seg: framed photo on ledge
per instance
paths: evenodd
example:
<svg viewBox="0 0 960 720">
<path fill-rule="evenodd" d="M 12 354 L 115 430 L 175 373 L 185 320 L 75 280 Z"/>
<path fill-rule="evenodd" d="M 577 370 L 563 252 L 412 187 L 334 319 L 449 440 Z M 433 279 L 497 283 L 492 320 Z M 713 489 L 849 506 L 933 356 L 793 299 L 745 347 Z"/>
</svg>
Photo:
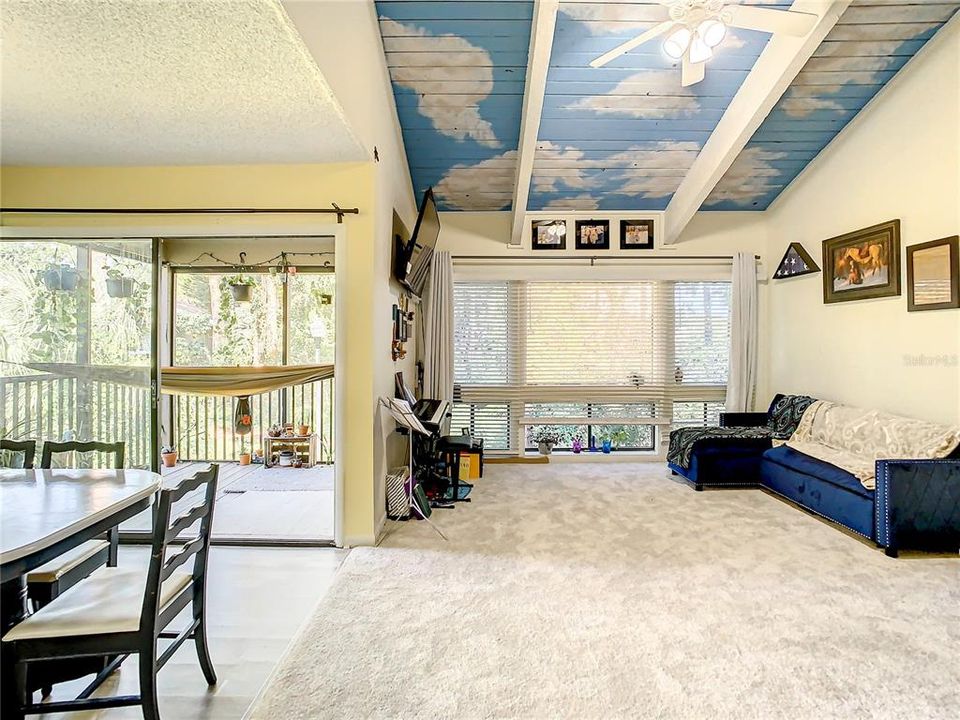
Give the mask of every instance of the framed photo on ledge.
<svg viewBox="0 0 960 720">
<path fill-rule="evenodd" d="M 535 250 L 564 250 L 566 247 L 566 221 L 562 220 L 534 220 L 532 223 L 532 234 L 531 247 Z"/>
<path fill-rule="evenodd" d="M 907 247 L 907 299 L 909 312 L 960 308 L 960 237 L 952 236 Z"/>
<path fill-rule="evenodd" d="M 900 295 L 900 221 L 897 219 L 842 235 L 823 241 L 823 302 L 827 304 Z"/>
<path fill-rule="evenodd" d="M 654 249 L 654 220 L 621 220 L 620 229 L 620 248 L 624 250 L 650 250 Z"/>
<path fill-rule="evenodd" d="M 576 232 L 575 245 L 576 249 L 585 250 L 606 250 L 610 248 L 609 227 L 609 220 L 577 220 L 575 224 Z"/>
</svg>

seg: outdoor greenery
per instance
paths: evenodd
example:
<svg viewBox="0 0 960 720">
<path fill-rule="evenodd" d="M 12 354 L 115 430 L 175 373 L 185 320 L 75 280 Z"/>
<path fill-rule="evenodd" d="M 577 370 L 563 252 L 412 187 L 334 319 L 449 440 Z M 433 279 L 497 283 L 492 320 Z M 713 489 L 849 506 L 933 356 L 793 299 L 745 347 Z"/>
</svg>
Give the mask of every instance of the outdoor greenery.
<svg viewBox="0 0 960 720">
<path fill-rule="evenodd" d="M 284 276 L 273 273 L 225 274 L 205 272 L 180 271 L 175 274 L 176 295 L 174 350 L 174 363 L 183 366 L 223 366 L 278 365 L 283 362 L 283 308 Z M 301 272 L 286 276 L 288 309 L 287 330 L 288 353 L 287 364 L 307 364 L 333 362 L 334 340 L 334 274 Z M 236 302 L 230 289 L 233 284 L 251 285 L 252 289 L 250 302 Z"/>
<path fill-rule="evenodd" d="M 42 439 L 83 439 L 125 440 L 128 460 L 134 466 L 149 463 L 149 369 L 151 354 L 152 277 L 149 240 L 91 242 L 8 242 L 0 244 L 0 376 L 0 414 L 6 423 L 22 429 L 21 436 Z M 66 366 L 62 371 L 42 367 L 49 362 Z"/>
<path fill-rule="evenodd" d="M 0 358 L 3 376 L 32 373 L 24 364 L 34 362 L 83 363 L 97 365 L 148 365 L 150 346 L 151 277 L 150 264 L 135 257 L 139 248 L 126 247 L 122 242 L 104 249 L 50 242 L 12 242 L 0 244 L 0 316 L 5 320 L 0 326 Z M 51 289 L 44 281 L 44 273 L 63 266 L 78 270 L 80 280 L 75 290 Z M 135 289 L 128 298 L 111 298 L 106 289 L 107 278 L 131 278 Z M 85 342 L 89 342 L 89 357 L 81 357 Z M 81 322 L 88 311 L 88 322 Z"/>
</svg>

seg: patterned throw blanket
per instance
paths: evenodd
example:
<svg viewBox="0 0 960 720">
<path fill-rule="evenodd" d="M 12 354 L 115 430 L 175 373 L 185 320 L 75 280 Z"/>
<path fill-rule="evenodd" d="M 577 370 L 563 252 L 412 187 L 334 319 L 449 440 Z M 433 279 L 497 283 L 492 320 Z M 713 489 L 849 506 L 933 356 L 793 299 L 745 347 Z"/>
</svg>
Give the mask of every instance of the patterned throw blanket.
<svg viewBox="0 0 960 720">
<path fill-rule="evenodd" d="M 885 413 L 878 410 L 866 410 L 818 400 L 805 413 L 796 430 L 785 444 L 805 454 L 844 469 L 857 477 L 866 489 L 875 489 L 875 464 L 877 459 L 933 459 L 947 457 L 960 443 L 960 429 Z"/>
<path fill-rule="evenodd" d="M 670 432 L 667 458 L 668 462 L 685 469 L 689 468 L 692 452 L 696 443 L 702 440 L 709 440 L 723 438 L 750 439 L 772 439 L 772 430 L 766 426 L 758 427 L 695 427 L 681 428 Z"/>
<path fill-rule="evenodd" d="M 785 439 L 791 437 L 806 410 L 815 400 L 807 396 L 788 395 L 779 399 L 771 410 L 767 424 L 759 427 L 691 427 L 674 430 L 670 433 L 667 461 L 681 468 L 688 469 L 695 444 L 702 440 L 726 438 L 747 439 Z"/>
</svg>

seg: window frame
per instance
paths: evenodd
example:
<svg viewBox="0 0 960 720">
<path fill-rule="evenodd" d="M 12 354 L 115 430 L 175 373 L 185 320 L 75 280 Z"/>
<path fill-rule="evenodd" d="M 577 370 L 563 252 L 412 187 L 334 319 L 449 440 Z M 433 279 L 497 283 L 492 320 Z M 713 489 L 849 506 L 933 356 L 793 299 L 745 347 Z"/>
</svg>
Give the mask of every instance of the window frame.
<svg viewBox="0 0 960 720">
<path fill-rule="evenodd" d="M 657 347 L 654 356 L 654 365 L 663 385 L 664 397 L 653 401 L 655 423 L 642 426 L 651 430 L 651 443 L 642 447 L 624 447 L 617 450 L 628 452 L 657 453 L 674 422 L 673 403 L 703 403 L 705 417 L 710 405 L 721 401 L 729 382 L 729 348 L 727 353 L 725 379 L 721 382 L 706 378 L 702 381 L 689 377 L 674 390 L 669 378 L 673 378 L 679 347 L 688 336 L 686 328 L 677 336 L 684 319 L 678 316 L 678 287 L 685 285 L 720 285 L 726 287 L 726 309 L 728 314 L 732 290 L 731 281 L 717 278 L 687 279 L 586 280 L 496 279 L 454 278 L 454 326 L 456 330 L 458 306 L 469 309 L 471 300 L 459 306 L 456 286 L 508 285 L 508 307 L 503 321 L 507 326 L 509 380 L 505 385 L 463 382 L 455 377 L 456 401 L 472 419 L 476 409 L 492 404 L 506 405 L 506 415 L 503 420 L 508 447 L 494 452 L 521 454 L 537 449 L 528 443 L 526 429 L 520 420 L 527 416 L 525 405 L 532 403 L 579 403 L 587 406 L 589 413 L 594 407 L 612 403 L 647 402 L 642 399 L 597 401 L 584 396 L 585 386 L 574 387 L 568 399 L 536 397 L 536 383 L 526 383 L 527 340 L 524 323 L 529 284 L 543 283 L 596 283 L 653 282 L 659 287 L 654 290 L 652 326 Z M 692 315 L 695 323 L 700 319 L 704 328 L 724 317 L 724 313 L 711 313 L 705 307 L 703 312 Z M 602 427 L 586 424 L 586 443 L 602 434 Z M 499 387 L 503 389 L 503 396 L 498 398 L 496 392 Z M 727 334 L 731 330 L 728 318 L 726 326 Z M 690 421 L 679 421 L 686 426 Z"/>
</svg>

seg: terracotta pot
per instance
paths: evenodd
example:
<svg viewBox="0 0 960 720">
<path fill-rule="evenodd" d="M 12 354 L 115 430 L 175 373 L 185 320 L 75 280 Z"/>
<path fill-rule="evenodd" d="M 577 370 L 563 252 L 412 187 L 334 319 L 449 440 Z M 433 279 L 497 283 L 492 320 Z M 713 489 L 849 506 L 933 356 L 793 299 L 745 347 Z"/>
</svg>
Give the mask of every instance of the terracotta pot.
<svg viewBox="0 0 960 720">
<path fill-rule="evenodd" d="M 309 429 L 310 429 L 308 425 L 300 425 L 298 429 L 299 431 L 299 436 L 303 437 L 308 435 L 309 433 Z"/>
<path fill-rule="evenodd" d="M 248 453 L 241 453 L 239 457 L 239 464 L 242 466 L 249 465 L 251 462 L 251 454 L 247 452 Z"/>
<path fill-rule="evenodd" d="M 169 452 L 167 453 L 162 453 L 161 456 L 164 467 L 175 467 L 177 463 L 178 459 L 178 452 Z"/>
</svg>

